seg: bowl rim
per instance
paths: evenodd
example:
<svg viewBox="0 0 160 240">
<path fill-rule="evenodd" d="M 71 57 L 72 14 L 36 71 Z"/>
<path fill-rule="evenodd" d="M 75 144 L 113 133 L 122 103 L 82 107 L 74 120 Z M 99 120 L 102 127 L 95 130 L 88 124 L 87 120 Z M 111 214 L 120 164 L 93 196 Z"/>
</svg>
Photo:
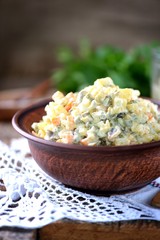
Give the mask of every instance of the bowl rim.
<svg viewBox="0 0 160 240">
<path fill-rule="evenodd" d="M 13 128 L 21 135 L 27 139 L 40 144 L 49 146 L 71 150 L 71 149 L 75 150 L 88 151 L 94 151 L 109 152 L 122 151 L 126 151 L 140 149 L 144 149 L 154 147 L 160 147 L 160 140 L 147 143 L 129 145 L 115 146 L 85 146 L 78 144 L 71 144 L 59 143 L 52 141 L 43 139 L 39 137 L 35 136 L 22 128 L 20 123 L 23 118 L 30 112 L 32 112 L 39 108 L 43 108 L 53 99 L 49 98 L 45 98 L 20 110 L 15 113 L 11 120 Z M 160 108 L 160 101 L 156 99 L 148 98 L 146 98 L 157 104 Z"/>
</svg>

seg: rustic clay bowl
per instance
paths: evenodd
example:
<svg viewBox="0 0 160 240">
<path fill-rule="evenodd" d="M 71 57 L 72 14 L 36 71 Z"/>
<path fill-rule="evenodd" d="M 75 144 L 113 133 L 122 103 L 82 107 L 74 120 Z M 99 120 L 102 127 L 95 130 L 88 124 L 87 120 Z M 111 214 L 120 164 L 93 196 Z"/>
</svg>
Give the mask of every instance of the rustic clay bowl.
<svg viewBox="0 0 160 240">
<path fill-rule="evenodd" d="M 63 184 L 85 190 L 98 191 L 109 191 L 114 192 L 132 190 L 143 186 L 149 183 L 156 178 L 160 176 L 160 141 L 144 144 L 128 146 L 122 146 L 110 147 L 106 146 L 100 147 L 93 147 L 77 145 L 58 143 L 42 139 L 32 135 L 32 131 L 31 126 L 33 122 L 39 121 L 44 114 L 44 108 L 49 101 L 50 100 L 44 100 L 16 113 L 13 118 L 12 122 L 15 129 L 28 140 L 31 153 L 33 157 L 38 164 L 47 174 L 63 183 Z"/>
</svg>

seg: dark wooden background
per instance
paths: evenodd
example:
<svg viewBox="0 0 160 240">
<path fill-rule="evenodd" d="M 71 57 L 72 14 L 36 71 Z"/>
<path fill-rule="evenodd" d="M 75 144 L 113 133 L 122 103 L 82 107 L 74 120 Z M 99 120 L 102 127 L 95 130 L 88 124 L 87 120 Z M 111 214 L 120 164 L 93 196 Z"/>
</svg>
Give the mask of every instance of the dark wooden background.
<svg viewBox="0 0 160 240">
<path fill-rule="evenodd" d="M 52 71 L 57 65 L 55 54 L 57 47 L 63 44 L 76 48 L 79 42 L 83 38 L 88 38 L 92 45 L 95 46 L 108 43 L 127 49 L 143 43 L 148 43 L 154 40 L 160 40 L 160 0 L 82 0 L 78 1 L 74 0 L 33 0 L 29 1 L 23 0 L 0 0 L 0 89 L 27 86 L 31 86 L 49 77 Z"/>
</svg>

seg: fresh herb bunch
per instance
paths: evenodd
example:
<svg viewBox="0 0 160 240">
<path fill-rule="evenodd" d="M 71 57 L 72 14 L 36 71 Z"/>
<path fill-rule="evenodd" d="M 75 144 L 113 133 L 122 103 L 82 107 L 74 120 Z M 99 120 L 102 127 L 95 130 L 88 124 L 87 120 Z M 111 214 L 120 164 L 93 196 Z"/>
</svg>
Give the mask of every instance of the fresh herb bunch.
<svg viewBox="0 0 160 240">
<path fill-rule="evenodd" d="M 78 91 L 86 86 L 91 85 L 96 79 L 101 78 L 108 76 L 112 78 L 115 84 L 122 88 L 129 87 L 140 90 L 142 96 L 150 97 L 151 73 L 152 49 L 160 44 L 160 43 L 156 42 L 146 45 L 139 46 L 134 48 L 127 52 L 122 49 L 108 45 L 100 46 L 96 48 L 92 48 L 88 41 L 84 40 L 80 44 L 77 52 L 74 52 L 71 48 L 67 47 L 62 47 L 58 49 L 57 55 L 57 59 L 62 66 L 58 69 L 55 69 L 52 75 L 52 78 L 57 89 L 66 93 L 71 91 L 74 92 Z"/>
</svg>

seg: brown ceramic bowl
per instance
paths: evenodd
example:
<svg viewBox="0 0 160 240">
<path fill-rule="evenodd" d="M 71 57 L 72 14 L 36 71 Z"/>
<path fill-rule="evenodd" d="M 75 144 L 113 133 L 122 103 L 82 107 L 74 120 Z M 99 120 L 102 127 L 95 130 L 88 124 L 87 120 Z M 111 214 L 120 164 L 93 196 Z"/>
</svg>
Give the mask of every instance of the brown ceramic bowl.
<svg viewBox="0 0 160 240">
<path fill-rule="evenodd" d="M 121 146 L 111 147 L 107 146 L 99 147 L 93 147 L 69 144 L 57 143 L 39 138 L 32 135 L 31 126 L 33 122 L 39 121 L 44 113 L 44 108 L 49 101 L 50 100 L 44 100 L 16 113 L 12 121 L 14 128 L 23 136 L 28 139 L 30 150 L 34 159 L 38 164 L 47 174 L 63 183 L 63 184 L 85 190 L 98 191 L 109 191 L 114 192 L 132 190 L 143 186 L 149 183 L 156 178 L 160 176 L 160 141 L 144 144 L 125 146 Z M 160 105 L 160 103 L 156 102 Z"/>
</svg>

